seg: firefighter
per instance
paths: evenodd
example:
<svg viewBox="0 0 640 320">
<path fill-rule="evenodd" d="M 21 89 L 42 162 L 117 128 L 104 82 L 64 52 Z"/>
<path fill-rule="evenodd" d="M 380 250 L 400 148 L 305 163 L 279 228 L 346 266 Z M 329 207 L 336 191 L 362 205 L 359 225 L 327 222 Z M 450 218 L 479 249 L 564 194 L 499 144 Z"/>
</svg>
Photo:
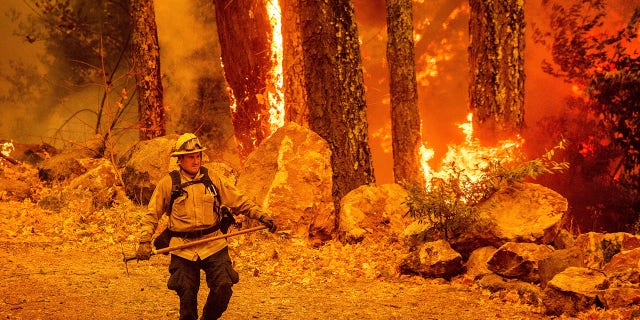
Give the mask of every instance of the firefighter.
<svg viewBox="0 0 640 320">
<path fill-rule="evenodd" d="M 152 237 L 162 215 L 168 213 L 169 246 L 176 246 L 205 237 L 221 235 L 222 231 L 220 227 L 222 206 L 228 207 L 234 215 L 241 214 L 261 222 L 272 233 L 276 231 L 276 226 L 273 220 L 256 205 L 232 186 L 222 182 L 219 177 L 209 177 L 205 167 L 201 167 L 202 153 L 206 148 L 202 146 L 195 134 L 185 133 L 178 138 L 171 156 L 177 158 L 181 187 L 176 191 L 170 175 L 161 178 L 157 184 L 148 205 L 148 209 L 141 222 L 140 241 L 135 257 L 141 260 L 148 260 L 152 252 Z M 202 311 L 202 319 L 207 320 L 219 318 L 226 309 L 232 295 L 232 286 L 240 280 L 238 274 L 233 268 L 229 254 L 226 239 L 219 239 L 171 252 L 169 269 L 170 275 L 167 286 L 176 292 L 180 300 L 180 320 L 190 320 L 198 318 L 197 298 L 200 285 L 200 270 L 204 270 L 209 293 Z M 214 186 L 208 186 L 204 181 L 211 181 Z"/>
</svg>

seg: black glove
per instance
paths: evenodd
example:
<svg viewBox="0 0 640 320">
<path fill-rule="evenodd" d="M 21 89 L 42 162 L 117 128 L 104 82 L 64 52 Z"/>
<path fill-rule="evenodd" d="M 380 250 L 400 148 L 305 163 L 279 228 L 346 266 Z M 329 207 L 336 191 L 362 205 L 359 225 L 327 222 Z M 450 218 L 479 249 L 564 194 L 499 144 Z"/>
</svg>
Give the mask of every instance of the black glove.
<svg viewBox="0 0 640 320">
<path fill-rule="evenodd" d="M 150 242 L 141 242 L 137 250 L 136 254 L 136 258 L 139 260 L 149 260 L 151 256 L 152 251 L 152 247 Z"/>
<path fill-rule="evenodd" d="M 270 218 L 263 215 L 261 216 L 260 216 L 259 220 L 263 225 L 268 227 L 269 232 L 273 233 L 276 232 L 277 228 L 277 227 L 274 221 Z"/>
</svg>

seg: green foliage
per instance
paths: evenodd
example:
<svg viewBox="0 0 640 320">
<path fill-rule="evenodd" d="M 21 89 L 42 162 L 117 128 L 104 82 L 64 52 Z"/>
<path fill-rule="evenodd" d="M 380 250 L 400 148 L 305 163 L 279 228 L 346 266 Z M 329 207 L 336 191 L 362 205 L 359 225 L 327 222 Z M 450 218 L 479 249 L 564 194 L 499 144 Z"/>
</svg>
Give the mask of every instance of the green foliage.
<svg viewBox="0 0 640 320">
<path fill-rule="evenodd" d="M 538 158 L 525 162 L 522 155 L 514 160 L 488 159 L 488 165 L 483 168 L 481 176 L 473 177 L 468 175 L 453 163 L 449 163 L 446 178 L 433 178 L 430 182 L 430 187 L 426 190 L 422 186 L 412 185 L 407 187 L 408 195 L 405 202 L 409 208 L 408 214 L 422 223 L 427 223 L 445 239 L 449 239 L 454 234 L 462 231 L 479 222 L 478 217 L 477 205 L 487 199 L 501 188 L 513 183 L 522 181 L 528 177 L 534 178 L 544 174 L 551 174 L 564 171 L 569 167 L 567 162 L 557 162 L 552 159 L 556 150 L 564 148 L 566 141 L 562 140 L 559 144 Z"/>
<path fill-rule="evenodd" d="M 121 54 L 128 44 L 129 33 L 130 29 L 129 22 L 128 1 L 122 0 L 93 1 L 75 0 L 29 0 L 24 3 L 31 8 L 33 14 L 25 17 L 17 17 L 18 27 L 17 33 L 32 42 L 43 41 L 53 59 L 51 62 L 56 69 L 69 71 L 60 74 L 61 80 L 74 85 L 86 85 L 90 83 L 100 82 L 103 66 L 109 74 L 117 71 Z"/>
<path fill-rule="evenodd" d="M 32 92 L 41 92 L 45 90 L 25 90 L 17 87 L 28 87 L 15 80 L 10 83 L 11 87 L 6 95 L 0 96 L 0 100 L 24 102 L 27 98 L 31 104 L 56 106 L 69 97 L 78 99 L 76 95 L 92 92 L 93 88 L 99 88 L 101 96 L 97 103 L 80 110 L 71 110 L 67 119 L 52 133 L 54 141 L 78 140 L 77 131 L 68 127 L 92 125 L 93 133 L 102 135 L 104 143 L 96 152 L 96 156 L 101 156 L 114 141 L 108 141 L 120 138 L 128 133 L 137 120 L 129 119 L 135 114 L 127 108 L 134 100 L 135 83 L 129 70 L 131 64 L 129 50 L 130 25 L 129 8 L 129 1 L 123 0 L 89 1 L 85 0 L 25 0 L 23 4 L 29 7 L 31 13 L 25 14 L 14 11 L 10 18 L 16 27 L 14 33 L 32 43 L 37 42 L 44 44 L 47 53 L 42 58 L 45 65 L 49 67 L 46 74 L 48 95 L 33 96 Z M 12 73 L 24 73 L 28 66 L 21 66 L 13 63 Z M 24 79 L 25 75 L 11 78 Z"/>
<path fill-rule="evenodd" d="M 408 186 L 408 195 L 406 202 L 409 208 L 408 214 L 422 223 L 426 222 L 443 235 L 444 239 L 448 239 L 451 233 L 460 228 L 470 224 L 476 217 L 476 211 L 474 206 L 467 203 L 466 199 L 475 195 L 465 195 L 462 191 L 461 185 L 470 183 L 469 178 L 453 167 L 448 179 L 444 179 L 436 178 L 431 180 L 432 186 L 427 193 L 422 186 L 412 185 Z"/>
<path fill-rule="evenodd" d="M 617 241 L 612 241 L 605 239 L 604 238 L 601 242 L 601 248 L 603 252 L 603 259 L 604 263 L 609 263 L 612 258 L 615 255 L 621 251 L 621 244 Z"/>
</svg>

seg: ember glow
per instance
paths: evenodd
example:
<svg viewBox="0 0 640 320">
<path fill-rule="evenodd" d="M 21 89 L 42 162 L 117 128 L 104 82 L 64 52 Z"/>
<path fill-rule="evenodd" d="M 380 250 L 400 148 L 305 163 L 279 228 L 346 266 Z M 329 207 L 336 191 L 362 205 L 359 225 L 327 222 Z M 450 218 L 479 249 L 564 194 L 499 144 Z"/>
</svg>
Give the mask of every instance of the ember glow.
<svg viewBox="0 0 640 320">
<path fill-rule="evenodd" d="M 269 74 L 270 79 L 266 81 L 268 86 L 266 92 L 269 105 L 269 113 L 270 133 L 274 133 L 276 130 L 284 125 L 285 112 L 284 107 L 283 80 L 283 69 L 282 65 L 283 59 L 283 40 L 281 26 L 281 9 L 278 0 L 272 0 L 267 2 L 267 9 L 273 32 L 272 36 L 271 49 L 272 61 L 276 62 Z"/>
<path fill-rule="evenodd" d="M 1 143 L 0 146 L 1 146 L 0 151 L 4 156 L 9 157 L 12 151 L 16 149 L 15 148 L 12 142 L 4 142 L 6 143 Z"/>
<path fill-rule="evenodd" d="M 422 147 L 421 152 L 422 164 L 425 175 L 426 185 L 426 189 L 430 190 L 432 186 L 431 182 L 433 178 L 447 180 L 452 173 L 452 165 L 455 166 L 456 170 L 461 171 L 468 177 L 471 182 L 477 181 L 483 175 L 483 171 L 487 168 L 492 161 L 498 160 L 502 163 L 516 160 L 516 155 L 520 150 L 524 141 L 519 135 L 513 140 L 506 140 L 502 141 L 495 147 L 482 146 L 479 140 L 473 137 L 472 113 L 467 114 L 467 122 L 458 125 L 465 135 L 465 140 L 462 144 L 456 145 L 448 145 L 448 151 L 441 161 L 439 171 L 435 171 L 430 168 L 428 161 L 433 158 L 434 154 L 433 150 Z"/>
<path fill-rule="evenodd" d="M 15 149 L 15 148 L 12 142 L 3 142 L 5 143 L 0 143 L 0 154 L 1 152 L 3 156 L 8 158 L 10 155 Z M 5 159 L 0 159 L 0 164 L 3 164 L 4 160 Z"/>
</svg>

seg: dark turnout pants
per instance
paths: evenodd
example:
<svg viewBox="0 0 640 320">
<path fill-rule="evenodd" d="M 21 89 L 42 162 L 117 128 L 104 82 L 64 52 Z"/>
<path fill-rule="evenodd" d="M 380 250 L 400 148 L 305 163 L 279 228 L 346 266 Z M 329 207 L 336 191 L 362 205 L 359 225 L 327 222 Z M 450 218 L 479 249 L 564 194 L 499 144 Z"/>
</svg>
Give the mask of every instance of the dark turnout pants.
<svg viewBox="0 0 640 320">
<path fill-rule="evenodd" d="M 228 247 L 225 248 L 203 260 L 192 261 L 179 257 L 175 255 L 171 255 L 171 261 L 169 267 L 170 277 L 168 281 L 168 288 L 175 291 L 178 295 L 180 299 L 180 320 L 194 320 L 198 319 L 198 313 L 197 300 L 200 283 L 200 270 L 204 270 L 206 277 L 206 282 L 210 290 L 205 304 L 203 309 L 202 320 L 218 319 L 227 308 L 232 294 L 232 285 L 239 281 L 238 273 L 233 268 L 228 252 Z"/>
</svg>

